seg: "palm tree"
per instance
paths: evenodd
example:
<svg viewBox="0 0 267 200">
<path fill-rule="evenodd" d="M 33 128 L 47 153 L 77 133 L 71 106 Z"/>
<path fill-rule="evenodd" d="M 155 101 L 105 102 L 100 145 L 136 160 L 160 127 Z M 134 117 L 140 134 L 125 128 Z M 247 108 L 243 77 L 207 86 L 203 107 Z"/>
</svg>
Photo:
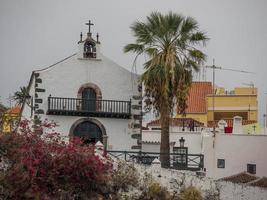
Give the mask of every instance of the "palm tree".
<svg viewBox="0 0 267 200">
<path fill-rule="evenodd" d="M 20 90 L 15 92 L 12 98 L 12 99 L 16 101 L 16 104 L 21 106 L 25 100 L 27 96 L 29 96 L 28 92 L 27 87 L 23 86 L 24 87 L 20 87 Z"/>
<path fill-rule="evenodd" d="M 132 52 L 136 54 L 135 62 L 139 55 L 145 55 L 148 61 L 144 63 L 145 72 L 142 74 L 141 79 L 145 88 L 145 96 L 149 103 L 146 104 L 147 107 L 153 107 L 160 116 L 161 128 L 160 159 L 163 167 L 169 167 L 169 155 L 170 151 L 169 142 L 169 122 L 175 107 L 179 113 L 184 114 L 186 107 L 186 103 L 187 93 L 192 81 L 192 70 L 198 70 L 198 66 L 207 58 L 203 52 L 196 48 L 197 46 L 204 45 L 208 39 L 205 33 L 199 30 L 197 21 L 190 17 L 185 17 L 181 15 L 170 12 L 168 14 L 164 15 L 158 12 L 153 12 L 147 17 L 145 22 L 137 21 L 130 27 L 137 42 L 129 44 L 124 47 L 124 52 Z"/>
</svg>

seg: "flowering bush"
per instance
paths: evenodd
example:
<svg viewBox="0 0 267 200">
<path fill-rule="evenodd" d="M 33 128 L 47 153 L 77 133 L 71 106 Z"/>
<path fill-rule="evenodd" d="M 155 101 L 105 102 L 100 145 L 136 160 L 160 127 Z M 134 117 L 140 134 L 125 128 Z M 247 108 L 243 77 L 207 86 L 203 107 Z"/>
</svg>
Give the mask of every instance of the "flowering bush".
<svg viewBox="0 0 267 200">
<path fill-rule="evenodd" d="M 20 125 L 20 129 L 19 133 L 1 134 L 0 139 L 0 154 L 1 162 L 5 162 L 8 167 L 0 171 L 0 187 L 3 187 L 0 191 L 0 199 L 58 199 L 65 195 L 69 199 L 86 199 L 102 193 L 102 187 L 105 183 L 106 178 L 110 175 L 111 166 L 110 162 L 103 162 L 94 152 L 94 146 L 84 145 L 80 139 L 74 138 L 68 142 L 61 140 L 58 133 L 52 132 L 40 135 L 31 130 L 28 121 L 22 121 Z M 45 124 L 41 124 L 41 128 L 52 130 L 57 125 L 54 123 L 49 123 L 45 120 Z"/>
</svg>

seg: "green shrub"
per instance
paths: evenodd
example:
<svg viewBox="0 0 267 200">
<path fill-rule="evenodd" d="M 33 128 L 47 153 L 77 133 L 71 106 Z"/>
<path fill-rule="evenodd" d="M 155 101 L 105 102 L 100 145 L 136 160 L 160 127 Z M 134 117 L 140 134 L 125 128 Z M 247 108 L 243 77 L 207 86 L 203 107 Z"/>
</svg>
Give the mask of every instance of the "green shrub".
<svg viewBox="0 0 267 200">
<path fill-rule="evenodd" d="M 139 194 L 137 194 L 133 197 L 130 199 L 139 200 L 178 200 L 178 198 L 173 195 L 164 187 L 159 184 L 159 183 L 149 179 L 143 179 L 145 180 L 140 187 L 141 193 Z M 149 180 L 148 181 L 148 182 L 145 181 Z"/>
<path fill-rule="evenodd" d="M 136 168 L 132 165 L 134 164 L 127 163 L 124 161 L 120 161 L 116 170 L 112 173 L 109 185 L 111 188 L 112 192 L 116 193 L 120 190 L 124 192 L 127 192 L 130 186 L 131 187 L 136 187 L 138 184 L 139 179 L 139 175 Z"/>
<path fill-rule="evenodd" d="M 201 192 L 199 190 L 192 186 L 190 186 L 181 191 L 180 196 L 180 200 L 203 200 Z"/>
</svg>

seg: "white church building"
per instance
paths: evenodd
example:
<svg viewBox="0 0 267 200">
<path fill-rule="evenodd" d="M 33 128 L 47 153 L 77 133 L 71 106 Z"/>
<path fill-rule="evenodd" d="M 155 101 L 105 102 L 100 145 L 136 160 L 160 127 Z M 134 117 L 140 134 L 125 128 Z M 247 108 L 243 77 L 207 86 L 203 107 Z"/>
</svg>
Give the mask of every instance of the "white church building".
<svg viewBox="0 0 267 200">
<path fill-rule="evenodd" d="M 50 66 L 43 69 L 33 71 L 30 80 L 28 87 L 31 103 L 31 105 L 24 104 L 22 111 L 22 117 L 28 119 L 56 121 L 59 126 L 55 129 L 64 137 L 68 137 L 77 136 L 83 138 L 84 142 L 94 143 L 101 140 L 106 150 L 124 150 L 141 149 L 137 142 L 139 125 L 138 112 L 140 115 L 140 107 L 137 100 L 140 93 L 138 87 L 138 75 L 132 73 L 101 54 L 99 37 L 97 33 L 95 40 L 93 37 L 90 28 L 92 24 L 89 20 L 89 28 L 86 38 L 81 33 L 78 45 L 78 52 Z M 134 127 L 136 132 L 133 137 Z"/>
</svg>

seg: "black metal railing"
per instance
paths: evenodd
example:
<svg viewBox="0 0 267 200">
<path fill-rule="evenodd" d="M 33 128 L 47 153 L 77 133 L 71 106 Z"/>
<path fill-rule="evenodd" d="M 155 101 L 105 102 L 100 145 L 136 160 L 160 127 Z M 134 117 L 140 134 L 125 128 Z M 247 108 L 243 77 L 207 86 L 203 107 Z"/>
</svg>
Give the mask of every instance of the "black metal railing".
<svg viewBox="0 0 267 200">
<path fill-rule="evenodd" d="M 129 118 L 131 114 L 131 101 L 104 100 L 88 99 L 71 98 L 53 97 L 48 97 L 48 114 L 61 115 L 76 115 L 74 116 L 80 115 L 85 116 L 106 117 Z"/>
<path fill-rule="evenodd" d="M 169 168 L 183 170 L 189 170 L 194 171 L 203 170 L 204 168 L 204 155 L 202 154 L 184 154 L 170 153 L 169 155 L 170 159 L 165 163 L 160 163 Z M 138 151 L 140 152 L 128 151 L 118 151 L 108 150 L 107 153 L 110 156 L 118 159 L 122 159 L 128 162 L 134 162 L 147 165 L 151 165 L 154 159 L 157 158 L 159 159 L 161 154 L 156 152 L 146 152 Z"/>
</svg>

